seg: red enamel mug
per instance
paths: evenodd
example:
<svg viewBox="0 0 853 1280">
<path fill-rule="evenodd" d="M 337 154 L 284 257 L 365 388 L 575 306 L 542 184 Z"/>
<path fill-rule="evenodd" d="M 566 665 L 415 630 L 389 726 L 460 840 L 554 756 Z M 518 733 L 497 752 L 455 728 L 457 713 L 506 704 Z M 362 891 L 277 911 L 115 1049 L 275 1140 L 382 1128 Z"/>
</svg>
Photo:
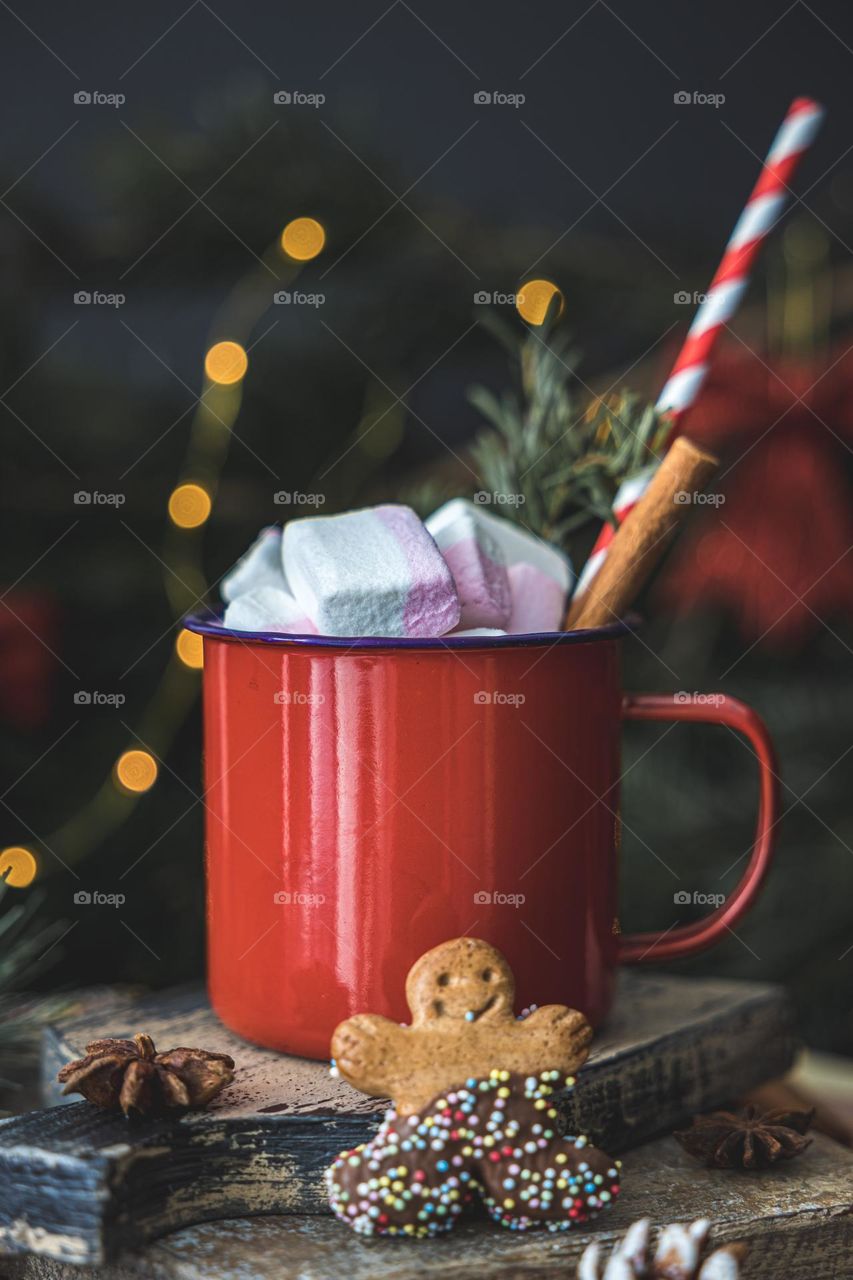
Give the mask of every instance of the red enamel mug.
<svg viewBox="0 0 853 1280">
<path fill-rule="evenodd" d="M 209 992 L 214 1009 L 228 1026 L 251 1041 L 290 1053 L 325 1058 L 335 1024 L 359 1010 L 408 1021 L 403 992 L 406 972 L 422 952 L 462 933 L 484 938 L 504 952 L 516 975 L 518 1005 L 561 1003 L 580 1009 L 597 1025 L 609 1011 L 618 964 L 670 960 L 697 952 L 725 936 L 753 903 L 770 864 L 778 809 L 775 759 L 767 729 L 753 710 L 727 695 L 623 694 L 620 677 L 621 625 L 555 635 L 439 640 L 349 639 L 226 631 L 212 614 L 188 619 L 187 626 L 203 635 Z M 755 842 L 741 882 L 721 906 L 697 923 L 667 926 L 660 934 L 621 934 L 617 916 L 620 748 L 622 719 L 687 720 L 726 725 L 744 735 L 757 757 L 760 785 Z"/>
</svg>

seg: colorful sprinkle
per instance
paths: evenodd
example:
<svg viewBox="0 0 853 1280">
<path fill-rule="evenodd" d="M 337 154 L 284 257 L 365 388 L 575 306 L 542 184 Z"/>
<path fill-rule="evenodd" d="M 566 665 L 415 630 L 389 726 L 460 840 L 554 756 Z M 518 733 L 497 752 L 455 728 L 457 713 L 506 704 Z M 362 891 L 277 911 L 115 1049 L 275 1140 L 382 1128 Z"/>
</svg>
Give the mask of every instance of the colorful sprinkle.
<svg viewBox="0 0 853 1280">
<path fill-rule="evenodd" d="M 334 1214 L 363 1235 L 433 1236 L 448 1231 L 477 1194 L 495 1221 L 515 1232 L 539 1226 L 555 1232 L 586 1222 L 600 1210 L 609 1207 L 619 1192 L 619 1163 L 590 1145 L 585 1137 L 565 1136 L 541 1123 L 543 1112 L 555 1119 L 558 1112 L 545 1101 L 555 1087 L 562 1088 L 560 1072 L 548 1071 L 524 1078 L 495 1067 L 485 1079 L 468 1079 L 465 1085 L 432 1102 L 421 1114 L 403 1121 L 390 1109 L 374 1141 L 340 1155 L 325 1175 Z M 404 1125 L 412 1137 L 401 1138 L 399 1128 Z M 406 1162 L 399 1160 L 402 1152 L 412 1153 Z"/>
</svg>

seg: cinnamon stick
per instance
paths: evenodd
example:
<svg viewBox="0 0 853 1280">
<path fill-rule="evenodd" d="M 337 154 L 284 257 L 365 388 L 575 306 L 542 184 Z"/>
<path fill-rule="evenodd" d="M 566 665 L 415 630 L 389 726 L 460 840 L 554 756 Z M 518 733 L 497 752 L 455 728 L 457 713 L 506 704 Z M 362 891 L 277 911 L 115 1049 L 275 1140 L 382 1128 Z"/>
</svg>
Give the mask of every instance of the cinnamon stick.
<svg viewBox="0 0 853 1280">
<path fill-rule="evenodd" d="M 660 559 L 678 525 L 718 466 L 718 460 L 681 435 L 673 443 L 664 457 L 643 497 L 622 523 L 611 544 L 606 558 L 597 574 L 581 596 L 572 601 L 565 623 L 566 629 L 588 628 L 605 625 L 621 618 L 634 602 Z"/>
</svg>

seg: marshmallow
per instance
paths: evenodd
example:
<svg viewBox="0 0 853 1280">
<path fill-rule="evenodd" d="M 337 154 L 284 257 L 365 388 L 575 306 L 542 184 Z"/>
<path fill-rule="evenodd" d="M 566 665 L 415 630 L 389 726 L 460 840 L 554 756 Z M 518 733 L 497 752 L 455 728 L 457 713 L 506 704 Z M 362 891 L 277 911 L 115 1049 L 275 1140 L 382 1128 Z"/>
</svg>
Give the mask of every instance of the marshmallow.
<svg viewBox="0 0 853 1280">
<path fill-rule="evenodd" d="M 558 631 L 562 629 L 562 622 L 566 608 L 566 591 L 559 582 L 529 562 L 521 562 L 509 567 L 509 579 L 512 596 L 512 608 L 507 629 L 512 634 Z"/>
<path fill-rule="evenodd" d="M 271 587 L 286 591 L 286 587 L 281 560 L 281 529 L 277 526 L 271 526 L 262 530 L 250 547 L 221 581 L 220 593 L 224 602 L 231 602 L 244 593 L 263 587 Z"/>
<path fill-rule="evenodd" d="M 316 627 L 289 591 L 272 586 L 262 586 L 242 593 L 227 605 L 223 619 L 223 626 L 234 630 L 262 632 L 280 632 L 292 634 L 316 634 Z"/>
<path fill-rule="evenodd" d="M 560 550 L 532 534 L 519 524 L 486 511 L 483 507 L 461 499 L 455 499 L 430 516 L 427 522 L 428 527 L 450 508 L 465 509 L 483 531 L 493 539 L 508 566 L 511 606 L 509 618 L 501 623 L 510 635 L 560 630 L 573 577 L 571 562 Z"/>
<path fill-rule="evenodd" d="M 460 498 L 444 504 L 424 522 L 428 531 L 435 540 L 454 578 L 461 610 L 461 625 L 467 629 L 482 628 L 492 629 L 503 628 L 508 621 L 511 609 L 511 595 L 504 554 L 495 538 L 479 517 L 479 512 L 474 505 Z"/>
<path fill-rule="evenodd" d="M 321 634 L 348 636 L 441 636 L 459 623 L 461 609 L 451 573 L 423 523 L 408 506 L 385 505 L 334 516 L 297 519 L 286 524 L 283 537 L 283 562 L 290 589 Z"/>
</svg>

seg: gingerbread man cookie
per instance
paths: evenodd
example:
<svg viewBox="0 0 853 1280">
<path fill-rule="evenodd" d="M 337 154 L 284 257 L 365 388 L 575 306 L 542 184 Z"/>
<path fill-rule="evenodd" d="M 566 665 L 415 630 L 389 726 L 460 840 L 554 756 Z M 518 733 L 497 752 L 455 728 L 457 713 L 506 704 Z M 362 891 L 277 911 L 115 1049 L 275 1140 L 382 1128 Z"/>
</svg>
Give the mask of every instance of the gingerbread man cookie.
<svg viewBox="0 0 853 1280">
<path fill-rule="evenodd" d="M 403 1117 L 391 1109 L 373 1141 L 341 1154 L 327 1171 L 326 1180 L 331 1208 L 338 1218 L 360 1234 L 426 1237 L 450 1231 L 467 1205 L 479 1198 L 497 1224 L 517 1232 L 540 1226 L 554 1233 L 585 1223 L 614 1204 L 620 1190 L 620 1163 L 590 1144 L 585 1137 L 562 1134 L 552 1093 L 575 1085 L 573 1077 L 561 1078 L 556 1070 L 525 1077 L 494 1068 L 481 1080 L 470 1078 L 431 1101 L 421 1114 Z"/>
<path fill-rule="evenodd" d="M 406 980 L 406 996 L 412 1015 L 411 1026 L 402 1026 L 380 1015 L 358 1014 L 337 1026 L 332 1038 L 332 1054 L 339 1074 L 361 1092 L 394 1099 L 397 1116 L 412 1116 L 441 1092 L 469 1078 L 487 1077 L 494 1066 L 526 1077 L 546 1069 L 572 1074 L 586 1059 L 593 1031 L 581 1013 L 556 1004 L 539 1008 L 523 1019 L 516 1019 L 513 1008 L 515 991 L 513 974 L 501 953 L 485 941 L 464 937 L 443 944 L 426 953 L 413 965 Z"/>
</svg>

